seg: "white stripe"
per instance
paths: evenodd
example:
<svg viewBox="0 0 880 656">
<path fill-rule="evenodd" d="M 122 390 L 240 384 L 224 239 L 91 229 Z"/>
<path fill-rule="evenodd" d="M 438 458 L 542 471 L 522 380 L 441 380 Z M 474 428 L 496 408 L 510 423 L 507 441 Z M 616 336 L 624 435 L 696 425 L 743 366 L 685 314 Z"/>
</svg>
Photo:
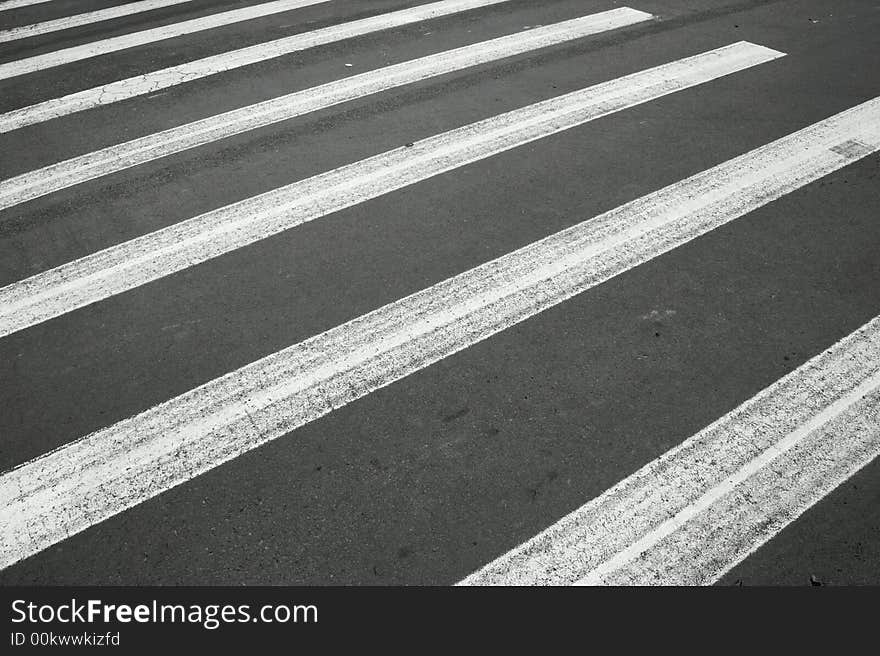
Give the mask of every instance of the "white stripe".
<svg viewBox="0 0 880 656">
<path fill-rule="evenodd" d="M 375 32 L 504 2 L 510 0 L 443 0 L 438 2 L 327 27 L 212 56 L 110 83 L 0 114 L 0 132 L 5 132 L 84 110 L 121 101 L 238 68 L 310 48 Z M 0 79 L 19 74 L 13 65 L 7 70 L 0 64 Z"/>
<path fill-rule="evenodd" d="M 879 371 L 799 429 L 795 430 L 752 461 L 639 541 L 611 568 L 591 573 L 578 583 L 582 585 L 610 584 L 615 585 L 704 585 L 711 584 L 880 454 L 880 375 Z M 775 399 L 775 405 L 790 410 L 789 403 L 806 402 L 813 406 L 815 399 Z M 880 350 L 870 351 L 873 365 L 880 362 Z M 754 423 L 768 418 L 756 412 L 748 419 Z"/>
<path fill-rule="evenodd" d="M 462 584 L 542 585 L 576 583 L 583 585 L 662 584 L 710 584 L 880 453 L 880 316 L 689 439 L 533 538 L 465 579 Z"/>
<path fill-rule="evenodd" d="M 0 30 L 0 42 L 6 42 L 72 28 L 174 5 L 186 3 L 193 0 L 143 0 L 122 5 L 111 7 L 95 11 L 17 27 L 5 30 Z"/>
<path fill-rule="evenodd" d="M 24 7 L 48 2 L 53 0 L 7 0 L 0 3 L 0 11 L 2 11 Z"/>
<path fill-rule="evenodd" d="M 330 0 L 276 0 L 271 2 L 215 14 L 182 22 L 109 38 L 6 63 L 0 65 L 0 80 L 66 64 L 171 38 L 241 22 L 326 2 Z"/>
<path fill-rule="evenodd" d="M 0 289 L 0 337 L 125 291 L 312 220 L 453 169 L 579 125 L 608 114 L 780 57 L 783 53 L 756 45 L 742 42 L 551 99 L 459 128 L 265 193 L 198 216 L 63 265 Z"/>
<path fill-rule="evenodd" d="M 154 89 L 170 86 L 230 69 L 268 59 L 313 46 L 359 35 L 434 17 L 501 3 L 510 0 L 444 0 L 439 2 L 300 34 L 202 59 L 116 83 L 124 85 L 130 83 L 144 89 L 150 79 L 158 85 Z M 279 0 L 282 4 L 272 3 L 245 8 L 167 26 L 134 33 L 52 52 L 0 65 L 0 80 L 114 52 L 161 40 L 305 6 L 323 3 L 330 0 Z M 117 90 L 114 85 L 105 85 L 113 92 Z M 134 82 L 139 77 L 143 80 Z"/>
<path fill-rule="evenodd" d="M 0 568 L 11 564 L 332 411 L 472 345 L 604 281 L 664 253 L 876 150 L 880 141 L 880 97 L 813 126 L 418 292 L 255 362 L 135 416 L 98 431 L 0 475 Z M 864 358 L 849 361 L 854 366 L 873 360 Z"/>
<path fill-rule="evenodd" d="M 525 34 L 519 33 L 379 69 L 220 114 L 63 161 L 0 182 L 0 210 L 74 185 L 205 144 L 378 92 L 454 71 L 649 19 L 652 15 L 628 9 L 619 9 L 533 30 Z"/>
</svg>

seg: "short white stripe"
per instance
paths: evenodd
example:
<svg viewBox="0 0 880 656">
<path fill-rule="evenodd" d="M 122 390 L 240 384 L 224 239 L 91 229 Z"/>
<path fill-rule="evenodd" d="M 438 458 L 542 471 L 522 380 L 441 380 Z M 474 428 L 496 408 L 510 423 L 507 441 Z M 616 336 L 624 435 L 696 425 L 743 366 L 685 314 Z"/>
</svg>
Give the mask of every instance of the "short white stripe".
<svg viewBox="0 0 880 656">
<path fill-rule="evenodd" d="M 326 2 L 330 0 L 275 0 L 268 3 L 246 7 L 151 29 L 136 32 L 67 48 L 6 63 L 0 65 L 0 80 L 38 71 L 171 38 L 211 29 Z"/>
<path fill-rule="evenodd" d="M 0 11 L 2 11 L 24 7 L 48 2 L 53 0 L 7 0 L 0 3 Z"/>
<path fill-rule="evenodd" d="M 233 68 L 268 59 L 309 47 L 434 17 L 501 3 L 510 0 L 445 0 L 434 4 L 417 7 L 288 37 L 157 71 L 116 83 L 125 86 L 128 82 L 139 88 L 149 88 L 150 81 L 154 82 L 153 90 L 171 86 Z M 0 80 L 30 73 L 170 38 L 311 5 L 323 3 L 330 0 L 279 0 L 272 3 L 250 7 L 103 40 L 52 52 L 0 65 Z M 117 88 L 113 85 L 104 85 L 113 93 Z"/>
<path fill-rule="evenodd" d="M 192 2 L 192 0 L 144 0 L 117 6 L 111 7 L 95 11 L 22 26 L 0 31 L 0 42 L 6 42 L 86 25 L 153 10 L 174 5 Z"/>
<path fill-rule="evenodd" d="M 60 266 L 0 289 L 0 337 L 125 291 L 312 220 L 425 179 L 641 103 L 655 99 L 782 56 L 778 51 L 742 42 L 551 99 L 459 128 L 265 193 L 207 213 Z"/>
<path fill-rule="evenodd" d="M 637 542 L 614 567 L 591 573 L 578 583 L 582 585 L 710 585 L 880 454 L 880 376 L 878 372 L 797 430 L 787 436 L 669 520 Z M 880 349 L 868 354 L 874 364 L 880 363 Z M 804 400 L 784 398 L 776 402 L 780 405 Z M 756 422 L 766 418 L 756 413 L 749 420 Z"/>
<path fill-rule="evenodd" d="M 220 114 L 63 161 L 0 182 L 0 210 L 71 186 L 179 152 L 368 95 L 428 78 L 649 19 L 652 15 L 628 9 L 619 9 L 492 40 L 379 69 Z"/>
<path fill-rule="evenodd" d="M 11 564 L 332 411 L 491 336 L 608 279 L 645 262 L 877 150 L 880 143 L 880 99 L 875 99 L 754 151 L 555 234 L 266 357 L 142 413 L 91 434 L 0 475 L 0 568 Z M 856 368 L 871 360 L 855 358 L 849 363 Z M 862 148 L 838 146 L 858 141 Z"/>
<path fill-rule="evenodd" d="M 468 585 L 629 584 L 709 584 L 717 579 L 878 454 L 880 446 L 880 316 L 695 435 L 536 536 L 462 581 Z"/>
<path fill-rule="evenodd" d="M 0 114 L 0 132 L 5 132 L 84 110 L 155 92 L 160 90 L 313 47 L 465 11 L 509 1 L 505 0 L 443 0 L 434 3 L 331 26 L 228 52 L 215 55 L 126 79 L 120 80 Z M 0 78 L 18 75 L 16 66 L 6 69 L 0 64 Z"/>
</svg>

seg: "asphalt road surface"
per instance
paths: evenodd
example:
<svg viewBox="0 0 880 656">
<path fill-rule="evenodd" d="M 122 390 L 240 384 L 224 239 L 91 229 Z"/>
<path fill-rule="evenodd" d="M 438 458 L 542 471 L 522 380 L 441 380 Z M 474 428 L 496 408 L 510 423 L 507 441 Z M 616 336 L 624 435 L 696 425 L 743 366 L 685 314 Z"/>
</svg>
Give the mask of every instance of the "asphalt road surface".
<svg viewBox="0 0 880 656">
<path fill-rule="evenodd" d="M 557 583 L 880 584 L 880 313 L 880 4 L 867 0 L 632 0 L 626 4 L 602 0 L 393 0 L 121 2 L 117 0 L 0 1 L 0 584 L 352 584 Z"/>
</svg>

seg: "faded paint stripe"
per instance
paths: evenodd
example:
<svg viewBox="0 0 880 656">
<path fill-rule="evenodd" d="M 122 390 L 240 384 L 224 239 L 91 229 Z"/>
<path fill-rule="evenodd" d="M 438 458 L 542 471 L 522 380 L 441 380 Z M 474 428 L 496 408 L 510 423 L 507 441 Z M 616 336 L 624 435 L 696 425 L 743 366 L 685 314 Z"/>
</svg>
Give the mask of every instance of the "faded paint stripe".
<svg viewBox="0 0 880 656">
<path fill-rule="evenodd" d="M 495 4 L 510 0 L 443 0 L 443 1 L 331 26 L 236 50 L 219 54 L 95 87 L 0 114 L 0 132 L 5 132 L 84 110 L 121 101 L 256 63 L 306 49 L 376 32 Z M 0 79 L 4 76 L 0 65 Z"/>
<path fill-rule="evenodd" d="M 351 402 L 472 345 L 857 160 L 860 155 L 832 150 L 839 144 L 853 138 L 876 151 L 880 146 L 880 99 L 875 99 L 775 142 L 555 234 L 266 357 L 135 416 L 98 431 L 0 475 L 0 567 L 7 566 Z M 877 357 L 848 359 L 853 367 L 866 367 L 863 381 L 876 371 Z"/>
<path fill-rule="evenodd" d="M 684 585 L 711 584 L 880 453 L 880 316 L 678 446 L 536 536 L 465 579 L 462 584 L 519 585 L 578 584 L 585 585 Z"/>
<path fill-rule="evenodd" d="M 163 40 L 207 30 L 326 2 L 330 0 L 276 0 L 268 3 L 251 6 L 167 25 L 100 40 L 5 63 L 0 65 L 0 79 L 5 79 L 38 71 Z"/>
<path fill-rule="evenodd" d="M 459 167 L 582 124 L 595 119 L 780 57 L 781 52 L 742 42 L 554 98 L 459 128 L 265 193 L 198 216 L 0 288 L 0 337 L 131 289 L 299 225 Z"/>
<path fill-rule="evenodd" d="M 446 0 L 439 2 L 296 35 L 175 66 L 103 87 L 111 93 L 127 91 L 114 86 L 128 84 L 141 89 L 153 87 L 153 91 L 237 67 L 268 59 L 316 45 L 354 36 L 470 9 L 498 4 L 510 0 Z M 162 40 L 311 5 L 320 4 L 330 0 L 279 0 L 287 4 L 271 3 L 220 14 L 98 41 L 7 63 L 0 65 L 0 80 L 30 73 Z M 261 14 L 258 7 L 263 7 Z"/>
<path fill-rule="evenodd" d="M 385 90 L 455 71 L 649 19 L 651 15 L 627 9 L 619 9 L 492 40 L 379 69 L 233 110 L 92 152 L 25 173 L 0 183 L 0 210 L 74 185 L 222 139 Z"/>
<path fill-rule="evenodd" d="M 144 0 L 75 15 L 12 28 L 0 31 L 0 42 L 6 42 L 73 28 L 175 5 L 184 4 L 193 0 Z M 0 5 L 0 10 L 4 9 Z"/>
<path fill-rule="evenodd" d="M 0 3 L 0 11 L 4 11 L 49 2 L 55 0 L 7 0 Z"/>
</svg>

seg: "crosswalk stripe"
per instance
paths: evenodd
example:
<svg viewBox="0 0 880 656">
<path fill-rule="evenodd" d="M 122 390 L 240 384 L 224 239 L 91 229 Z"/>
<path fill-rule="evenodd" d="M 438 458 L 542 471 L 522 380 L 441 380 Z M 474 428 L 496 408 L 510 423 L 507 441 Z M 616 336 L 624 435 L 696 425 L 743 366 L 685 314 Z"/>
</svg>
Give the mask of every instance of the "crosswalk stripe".
<svg viewBox="0 0 880 656">
<path fill-rule="evenodd" d="M 465 579 L 462 584 L 529 585 L 567 584 L 594 585 L 703 585 L 713 583 L 795 519 L 880 454 L 880 316 L 717 421 L 533 538 Z"/>
<path fill-rule="evenodd" d="M 507 57 L 650 19 L 651 14 L 623 8 L 503 37 L 379 69 L 297 92 L 213 116 L 56 163 L 0 182 L 0 210 L 74 185 L 225 138 L 385 90 Z"/>
<path fill-rule="evenodd" d="M 0 11 L 9 10 L 49 2 L 54 0 L 7 0 L 0 3 Z"/>
<path fill-rule="evenodd" d="M 310 48 L 385 30 L 505 2 L 510 0 L 442 0 L 437 2 L 326 27 L 232 51 L 226 52 L 84 90 L 24 107 L 0 114 L 0 133 L 5 132 L 84 110 L 125 100 L 182 84 Z M 6 69 L 0 64 L 0 79 L 20 74 L 13 63 Z"/>
<path fill-rule="evenodd" d="M 328 413 L 468 347 L 741 216 L 880 149 L 880 97 L 589 220 L 580 223 L 238 369 L 142 413 L 95 432 L 0 475 L 0 568 L 5 567 Z M 864 360 L 880 363 L 877 356 Z"/>
<path fill-rule="evenodd" d="M 194 0 L 143 0 L 139 1 L 80 14 L 12 28 L 0 31 L 0 42 L 6 42 L 73 28 L 157 9 L 190 2 Z"/>
<path fill-rule="evenodd" d="M 38 71 L 167 39 L 211 29 L 322 3 L 330 0 L 275 0 L 270 2 L 229 11 L 109 38 L 42 54 L 6 63 L 0 65 L 0 79 L 5 79 Z"/>
<path fill-rule="evenodd" d="M 424 5 L 300 34 L 201 59 L 181 66 L 176 66 L 133 78 L 131 83 L 143 88 L 149 78 L 161 84 L 156 89 L 174 85 L 223 71 L 272 58 L 309 47 L 427 19 L 507 2 L 511 0 L 444 0 L 428 5 Z M 10 62 L 0 65 L 0 80 L 30 73 L 170 38 L 307 6 L 324 3 L 330 0 L 278 0 L 275 2 L 231 11 L 107 39 Z M 140 77 L 143 81 L 134 83 Z M 126 84 L 127 80 L 116 84 Z M 217 69 L 210 68 L 219 64 Z"/>
<path fill-rule="evenodd" d="M 434 136 L 220 208 L 117 245 L 9 285 L 0 289 L 0 337 L 134 288 L 296 226 L 437 175 L 622 110 L 781 57 L 784 53 L 746 42 L 740 42 L 557 97 Z"/>
</svg>

